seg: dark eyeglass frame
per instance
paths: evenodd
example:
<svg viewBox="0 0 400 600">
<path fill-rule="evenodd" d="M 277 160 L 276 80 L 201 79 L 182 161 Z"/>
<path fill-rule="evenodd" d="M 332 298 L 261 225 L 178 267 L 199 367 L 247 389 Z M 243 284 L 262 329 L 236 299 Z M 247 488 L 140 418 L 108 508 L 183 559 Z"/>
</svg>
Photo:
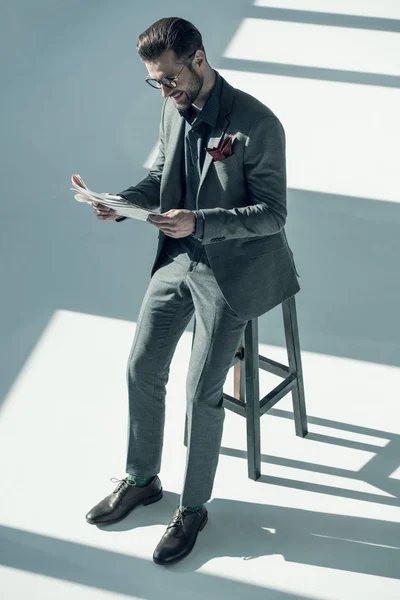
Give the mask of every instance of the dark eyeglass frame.
<svg viewBox="0 0 400 600">
<path fill-rule="evenodd" d="M 177 81 L 184 67 L 187 66 L 185 62 L 177 75 L 173 77 L 166 77 L 161 79 L 147 78 L 145 80 L 150 86 L 156 89 L 161 89 L 162 86 L 172 89 L 177 87 Z M 197 50 L 190 55 L 184 60 L 190 59 L 196 52 Z M 165 83 L 167 79 L 168 83 Z"/>
</svg>

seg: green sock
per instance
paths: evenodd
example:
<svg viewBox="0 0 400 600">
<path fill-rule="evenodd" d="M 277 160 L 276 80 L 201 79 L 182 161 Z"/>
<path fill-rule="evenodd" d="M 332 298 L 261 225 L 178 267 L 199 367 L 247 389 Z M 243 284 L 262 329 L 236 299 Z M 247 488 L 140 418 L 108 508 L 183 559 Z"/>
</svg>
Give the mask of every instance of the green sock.
<svg viewBox="0 0 400 600">
<path fill-rule="evenodd" d="M 182 510 L 185 509 L 191 512 L 194 512 L 201 509 L 202 505 L 196 506 L 185 506 L 181 505 L 178 507 Z"/>
<path fill-rule="evenodd" d="M 143 477 L 137 476 L 133 474 L 128 474 L 128 480 L 136 483 L 136 486 L 141 487 L 143 487 L 149 484 L 154 478 L 154 476 L 150 477 Z"/>
</svg>

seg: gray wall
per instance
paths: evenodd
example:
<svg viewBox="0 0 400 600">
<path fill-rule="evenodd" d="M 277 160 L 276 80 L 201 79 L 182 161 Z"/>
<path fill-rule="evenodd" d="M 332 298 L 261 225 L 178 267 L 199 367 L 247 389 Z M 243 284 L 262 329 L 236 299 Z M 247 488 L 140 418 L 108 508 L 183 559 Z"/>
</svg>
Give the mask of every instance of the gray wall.
<svg viewBox="0 0 400 600">
<path fill-rule="evenodd" d="M 150 23 L 164 16 L 177 15 L 193 21 L 203 33 L 208 57 L 213 68 L 229 67 L 222 54 L 243 19 L 254 11 L 251 0 L 206 0 L 199 6 L 176 1 L 95 1 L 15 0 L 0 7 L 1 81 L 1 176 L 3 194 L 0 243 L 2 252 L 1 281 L 1 399 L 7 393 L 55 310 L 63 309 L 135 321 L 145 292 L 156 247 L 157 230 L 147 224 L 131 221 L 118 223 L 98 221 L 90 208 L 75 202 L 69 189 L 71 173 L 80 173 L 88 185 L 97 190 L 115 192 L 139 181 L 148 172 L 143 166 L 157 139 L 162 95 L 142 82 L 147 73 L 135 50 L 137 37 Z M 398 272 L 400 212 L 399 203 L 296 189 L 289 189 L 287 234 L 296 259 L 302 291 L 296 296 L 302 349 L 311 351 L 394 365 L 400 365 L 399 284 Z M 284 345 L 280 307 L 260 318 L 260 339 L 263 343 Z M 389 20 L 370 19 L 369 26 L 390 27 Z M 323 77 L 317 70 L 313 73 L 298 72 L 298 77 Z M 269 67 L 256 65 L 259 71 Z"/>
</svg>

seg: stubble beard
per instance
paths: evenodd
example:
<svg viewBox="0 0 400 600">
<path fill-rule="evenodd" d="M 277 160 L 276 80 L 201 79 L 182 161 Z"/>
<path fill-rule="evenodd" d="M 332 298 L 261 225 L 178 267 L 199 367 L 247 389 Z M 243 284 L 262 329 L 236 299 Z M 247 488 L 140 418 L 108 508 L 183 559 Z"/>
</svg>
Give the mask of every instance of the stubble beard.
<svg viewBox="0 0 400 600">
<path fill-rule="evenodd" d="M 189 81 L 187 90 L 183 91 L 183 95 L 182 100 L 179 101 L 176 106 L 179 112 L 181 113 L 185 111 L 194 103 L 198 96 L 200 92 L 204 82 L 204 77 L 198 74 L 190 68 L 191 75 Z"/>
</svg>

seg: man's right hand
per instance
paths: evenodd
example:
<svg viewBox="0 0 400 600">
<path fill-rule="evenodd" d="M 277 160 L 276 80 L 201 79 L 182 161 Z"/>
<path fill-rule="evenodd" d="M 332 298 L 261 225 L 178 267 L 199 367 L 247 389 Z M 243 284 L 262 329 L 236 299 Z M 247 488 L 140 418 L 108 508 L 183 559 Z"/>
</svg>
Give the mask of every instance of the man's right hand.
<svg viewBox="0 0 400 600">
<path fill-rule="evenodd" d="M 115 220 L 119 216 L 115 210 L 111 208 L 105 206 L 100 203 L 96 202 L 93 202 L 92 205 L 94 207 L 95 211 L 96 214 L 99 219 L 107 221 L 111 221 Z"/>
</svg>

